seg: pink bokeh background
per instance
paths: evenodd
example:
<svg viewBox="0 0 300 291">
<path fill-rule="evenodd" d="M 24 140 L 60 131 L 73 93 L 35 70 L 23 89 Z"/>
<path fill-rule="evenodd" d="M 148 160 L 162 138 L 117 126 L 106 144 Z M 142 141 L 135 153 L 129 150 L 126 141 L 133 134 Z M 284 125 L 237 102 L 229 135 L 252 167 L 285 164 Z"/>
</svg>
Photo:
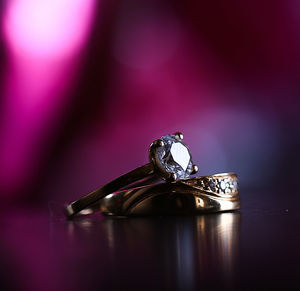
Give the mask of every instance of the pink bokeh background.
<svg viewBox="0 0 300 291">
<path fill-rule="evenodd" d="M 287 178 L 290 186 L 294 185 L 299 158 L 296 152 L 299 142 L 300 15 L 300 6 L 297 0 L 253 1 L 138 1 L 54 0 L 48 1 L 26 0 L 5 1 L 1 5 L 1 31 L 0 142 L 0 184 L 1 206 L 19 203 L 32 203 L 48 205 L 53 202 L 59 205 L 73 199 L 146 162 L 148 145 L 162 135 L 182 130 L 202 175 L 233 170 L 239 174 L 243 189 L 279 187 Z"/>
</svg>

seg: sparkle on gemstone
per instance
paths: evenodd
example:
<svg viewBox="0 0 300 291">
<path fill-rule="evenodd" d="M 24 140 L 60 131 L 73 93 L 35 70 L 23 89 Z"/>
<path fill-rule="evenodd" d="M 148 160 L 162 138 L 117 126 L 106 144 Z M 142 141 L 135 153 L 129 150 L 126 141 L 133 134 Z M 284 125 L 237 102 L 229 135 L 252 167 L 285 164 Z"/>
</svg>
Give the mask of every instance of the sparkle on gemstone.
<svg viewBox="0 0 300 291">
<path fill-rule="evenodd" d="M 220 184 L 220 188 L 223 190 L 225 190 L 226 186 L 226 183 L 223 181 L 221 181 Z"/>
<path fill-rule="evenodd" d="M 190 160 L 190 155 L 187 148 L 181 143 L 175 143 L 171 146 L 171 150 L 170 151 L 174 161 L 182 167 L 184 171 L 186 171 Z"/>
<path fill-rule="evenodd" d="M 165 145 L 155 149 L 155 154 L 156 160 L 159 164 L 161 168 L 163 168 L 166 172 L 171 173 L 175 173 L 179 179 L 188 178 L 193 170 L 193 165 L 191 155 L 186 145 L 177 137 L 173 135 L 167 135 L 161 138 L 164 144 Z"/>
</svg>

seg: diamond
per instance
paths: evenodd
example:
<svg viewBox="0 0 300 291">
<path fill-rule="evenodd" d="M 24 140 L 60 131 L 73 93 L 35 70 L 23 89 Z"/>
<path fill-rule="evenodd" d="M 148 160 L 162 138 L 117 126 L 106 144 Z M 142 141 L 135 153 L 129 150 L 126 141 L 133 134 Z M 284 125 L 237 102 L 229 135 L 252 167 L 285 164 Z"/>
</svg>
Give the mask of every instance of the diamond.
<svg viewBox="0 0 300 291">
<path fill-rule="evenodd" d="M 193 170 L 193 164 L 191 155 L 188 148 L 180 139 L 180 138 L 174 135 L 166 135 L 161 138 L 161 141 L 163 141 L 163 146 L 158 146 L 160 147 L 155 148 L 154 152 L 156 163 L 158 164 L 159 168 L 168 173 L 174 173 L 180 179 L 189 177 Z"/>
<path fill-rule="evenodd" d="M 212 179 L 211 181 L 210 179 L 209 184 L 211 191 L 215 191 L 216 189 L 216 184 Z"/>
<path fill-rule="evenodd" d="M 224 191 L 226 188 L 226 184 L 223 180 L 221 181 L 220 182 L 220 188 Z"/>
</svg>

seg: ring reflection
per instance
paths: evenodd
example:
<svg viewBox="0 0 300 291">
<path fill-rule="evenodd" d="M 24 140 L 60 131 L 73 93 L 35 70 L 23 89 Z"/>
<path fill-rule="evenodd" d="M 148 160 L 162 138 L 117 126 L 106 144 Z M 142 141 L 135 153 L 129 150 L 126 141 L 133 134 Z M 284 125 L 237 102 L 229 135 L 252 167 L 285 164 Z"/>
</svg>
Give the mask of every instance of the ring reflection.
<svg viewBox="0 0 300 291">
<path fill-rule="evenodd" d="M 112 284 L 113 276 L 117 272 L 124 272 L 124 265 L 128 273 L 136 275 L 131 283 L 141 286 L 148 275 L 154 276 L 157 280 L 149 283 L 151 287 L 170 288 L 177 290 L 187 288 L 191 290 L 206 286 L 217 286 L 230 287 L 233 280 L 236 275 L 239 251 L 240 214 L 236 212 L 214 214 L 188 217 L 178 217 L 116 218 L 106 217 L 101 220 L 88 219 L 71 221 L 69 227 L 71 237 L 76 237 L 73 242 L 80 238 L 84 241 L 91 236 L 95 242 L 101 240 L 97 244 L 97 248 L 101 247 L 102 251 L 98 251 L 99 261 L 105 265 L 107 272 L 102 279 L 104 286 L 106 281 Z M 120 284 L 115 280 L 116 287 Z"/>
</svg>

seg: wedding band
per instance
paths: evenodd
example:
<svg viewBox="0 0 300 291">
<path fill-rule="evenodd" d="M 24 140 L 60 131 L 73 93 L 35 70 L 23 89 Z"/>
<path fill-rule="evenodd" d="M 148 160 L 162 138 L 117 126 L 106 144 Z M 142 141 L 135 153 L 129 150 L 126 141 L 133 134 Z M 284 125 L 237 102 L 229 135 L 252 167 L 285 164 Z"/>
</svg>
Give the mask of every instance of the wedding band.
<svg viewBox="0 0 300 291">
<path fill-rule="evenodd" d="M 189 149 L 183 142 L 183 134 L 178 132 L 172 135 L 166 135 L 152 143 L 149 150 L 149 155 L 150 163 L 136 169 L 126 174 L 121 176 L 107 184 L 99 188 L 67 206 L 65 209 L 66 216 L 70 218 L 85 209 L 89 208 L 93 208 L 93 204 L 97 203 L 101 199 L 107 195 L 122 189 L 127 189 L 130 187 L 136 187 L 136 182 L 140 182 L 146 185 L 149 180 L 161 179 L 170 182 L 176 181 L 178 179 L 184 179 L 189 178 L 191 174 L 197 173 L 198 167 L 192 162 L 192 158 Z"/>
<path fill-rule="evenodd" d="M 179 180 L 171 183 L 163 183 L 141 187 L 110 194 L 99 201 L 97 209 L 90 210 L 91 213 L 99 208 L 104 215 L 122 216 L 149 215 L 187 215 L 203 213 L 219 212 L 236 210 L 240 208 L 240 200 L 238 190 L 238 180 L 236 174 L 232 173 L 225 173 L 208 176 L 204 176 L 188 179 Z M 86 210 L 87 212 L 82 214 L 90 213 Z"/>
</svg>

